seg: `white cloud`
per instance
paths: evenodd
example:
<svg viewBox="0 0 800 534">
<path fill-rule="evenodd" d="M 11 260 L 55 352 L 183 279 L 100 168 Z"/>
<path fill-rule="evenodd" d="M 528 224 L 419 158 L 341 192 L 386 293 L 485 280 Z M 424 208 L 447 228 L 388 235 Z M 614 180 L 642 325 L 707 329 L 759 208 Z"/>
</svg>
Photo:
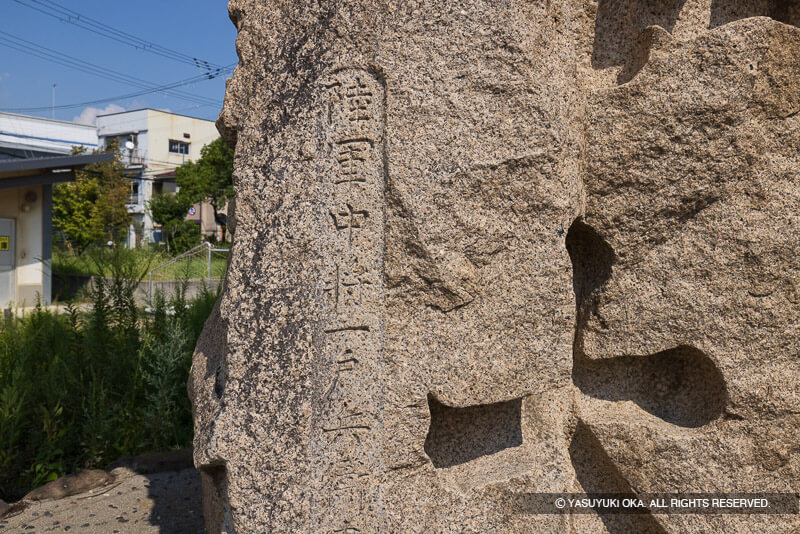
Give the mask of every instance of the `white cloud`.
<svg viewBox="0 0 800 534">
<path fill-rule="evenodd" d="M 106 108 L 102 109 L 91 107 L 85 108 L 80 115 L 73 118 L 73 122 L 90 125 L 96 125 L 96 119 L 98 115 L 108 114 L 125 111 L 125 108 L 115 104 L 109 104 Z"/>
<path fill-rule="evenodd" d="M 144 100 L 134 99 L 130 104 L 129 109 L 132 110 L 144 109 L 149 107 L 146 100 Z"/>
</svg>

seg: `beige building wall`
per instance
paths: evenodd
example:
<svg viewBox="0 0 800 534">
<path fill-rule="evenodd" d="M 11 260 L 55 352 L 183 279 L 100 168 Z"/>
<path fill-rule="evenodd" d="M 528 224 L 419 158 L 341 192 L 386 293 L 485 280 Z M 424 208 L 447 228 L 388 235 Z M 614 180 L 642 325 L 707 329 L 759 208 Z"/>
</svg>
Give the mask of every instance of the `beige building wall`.
<svg viewBox="0 0 800 534">
<path fill-rule="evenodd" d="M 156 110 L 147 110 L 148 116 L 147 156 L 149 165 L 154 174 L 171 170 L 187 161 L 197 161 L 200 157 L 202 147 L 220 136 L 213 121 L 173 114 Z M 169 152 L 169 140 L 189 143 L 189 153 L 185 155 Z"/>
</svg>

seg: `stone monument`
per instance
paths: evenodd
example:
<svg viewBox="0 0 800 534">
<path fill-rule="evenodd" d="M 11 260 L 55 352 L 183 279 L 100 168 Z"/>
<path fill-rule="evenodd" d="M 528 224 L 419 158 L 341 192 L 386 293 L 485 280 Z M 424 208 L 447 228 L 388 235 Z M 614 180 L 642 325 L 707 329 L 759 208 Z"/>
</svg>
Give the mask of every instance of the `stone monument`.
<svg viewBox="0 0 800 534">
<path fill-rule="evenodd" d="M 526 495 L 572 492 L 795 492 L 800 486 L 800 97 L 800 9 L 791 2 L 730 0 L 402 1 L 349 0 L 309 2 L 231 0 L 239 61 L 217 126 L 236 151 L 232 254 L 222 296 L 197 345 L 189 388 L 195 415 L 195 462 L 202 474 L 208 532 L 376 533 L 671 532 L 794 532 L 800 528 L 798 515 L 535 514 L 521 505 Z"/>
</svg>

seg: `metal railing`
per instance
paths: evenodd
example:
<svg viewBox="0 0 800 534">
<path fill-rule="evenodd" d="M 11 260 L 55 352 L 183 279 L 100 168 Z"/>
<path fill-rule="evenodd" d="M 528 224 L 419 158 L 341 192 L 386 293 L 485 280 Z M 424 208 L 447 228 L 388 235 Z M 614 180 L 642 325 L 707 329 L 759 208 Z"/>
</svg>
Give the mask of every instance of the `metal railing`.
<svg viewBox="0 0 800 534">
<path fill-rule="evenodd" d="M 206 267 L 205 278 L 210 286 L 212 278 L 212 253 L 228 253 L 230 249 L 222 248 L 214 248 L 211 243 L 205 242 L 151 269 L 148 274 L 148 305 L 152 307 L 153 287 L 153 274 L 163 269 L 180 261 L 191 261 L 201 255 L 205 255 Z"/>
<path fill-rule="evenodd" d="M 134 149 L 130 150 L 126 149 L 122 149 L 120 152 L 123 165 L 127 167 L 143 166 L 146 160 L 146 152 L 138 149 Z"/>
</svg>

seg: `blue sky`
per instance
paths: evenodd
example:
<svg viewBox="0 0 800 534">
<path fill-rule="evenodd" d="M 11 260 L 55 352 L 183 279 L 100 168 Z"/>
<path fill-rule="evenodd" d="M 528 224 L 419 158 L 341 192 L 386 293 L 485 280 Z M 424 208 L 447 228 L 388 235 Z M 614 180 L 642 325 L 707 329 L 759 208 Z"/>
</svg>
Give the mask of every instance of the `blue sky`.
<svg viewBox="0 0 800 534">
<path fill-rule="evenodd" d="M 218 69 L 197 64 L 192 58 L 231 68 L 237 61 L 234 44 L 236 31 L 227 14 L 227 1 L 221 0 L 169 1 L 139 0 L 129 3 L 88 0 L 0 0 L 0 110 L 47 117 L 51 117 L 52 87 L 55 83 L 55 119 L 90 122 L 97 113 L 150 107 L 213 120 L 218 115 L 224 95 L 224 80 L 232 74 L 216 75 Z M 116 79 L 110 80 L 30 55 L 21 50 L 35 51 L 41 55 L 55 58 Z M 94 33 L 58 19 L 67 19 L 70 11 L 91 19 L 77 18 L 71 20 L 93 27 Z M 146 92 L 151 88 L 189 82 L 166 91 Z M 61 106 L 98 101 L 103 101 L 65 108 Z M 124 81 L 118 80 L 120 74 L 129 77 Z M 113 35 L 113 40 L 96 32 Z M 59 16 L 54 18 L 41 11 Z M 150 43 L 164 48 L 152 48 Z M 175 89 L 184 94 L 176 96 Z"/>
</svg>

